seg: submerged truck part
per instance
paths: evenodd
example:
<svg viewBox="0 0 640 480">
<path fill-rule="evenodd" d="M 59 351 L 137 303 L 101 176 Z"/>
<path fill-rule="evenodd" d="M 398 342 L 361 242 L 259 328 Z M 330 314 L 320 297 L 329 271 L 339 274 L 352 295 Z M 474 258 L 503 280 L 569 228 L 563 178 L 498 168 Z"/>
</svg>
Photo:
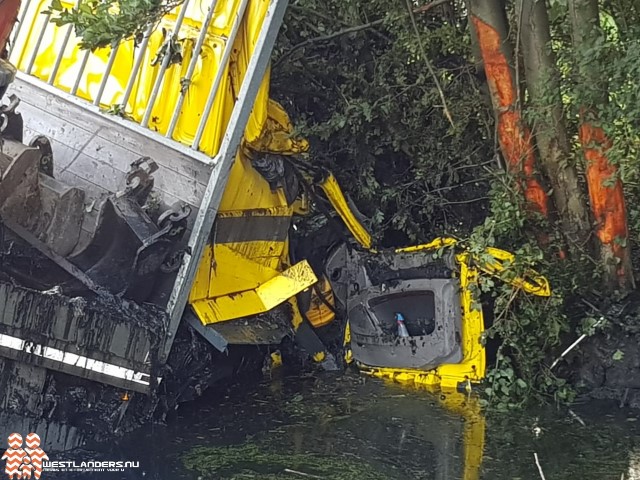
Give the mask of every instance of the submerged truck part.
<svg viewBox="0 0 640 480">
<path fill-rule="evenodd" d="M 141 307 L 132 302 L 118 301 L 113 298 L 72 298 L 49 292 L 39 292 L 2 281 L 0 285 L 0 302 L 2 313 L 0 324 L 0 356 L 73 375 L 129 390 L 148 393 L 153 385 L 152 366 L 163 329 L 163 313 L 159 308 Z"/>
<path fill-rule="evenodd" d="M 462 359 L 461 332 L 460 283 L 454 276 L 455 260 L 452 254 L 434 260 L 433 253 L 429 251 L 414 253 L 363 253 L 342 246 L 333 253 L 327 264 L 328 274 L 346 310 L 349 321 L 352 353 L 355 359 L 368 366 L 429 370 L 446 363 L 459 363 Z M 400 313 L 404 318 L 409 337 L 399 337 L 395 313 Z"/>
<path fill-rule="evenodd" d="M 133 300 L 145 300 L 168 253 L 184 232 L 188 209 L 169 210 L 160 216 L 156 225 L 138 203 L 144 201 L 154 182 L 150 174 L 156 167 L 146 159 L 134 163 L 124 190 L 103 199 L 92 232 L 81 239 L 82 225 L 87 222 L 84 191 L 49 176 L 53 166 L 50 148 L 45 140 L 37 137 L 34 148 L 3 134 L 0 156 L 0 221 L 3 227 L 2 264 L 0 284 L 0 355 L 13 360 L 66 373 L 133 391 L 149 393 L 158 379 L 152 378 L 152 368 L 166 323 L 166 312 L 158 306 L 136 304 Z M 18 102 L 12 101 L 11 107 L 2 106 L 3 131 L 16 130 L 14 122 L 21 123 L 13 111 Z M 47 274 L 30 278 L 20 257 L 41 263 Z M 13 278 L 19 278 L 23 286 L 17 284 Z"/>
<path fill-rule="evenodd" d="M 437 239 L 429 245 L 387 252 L 359 252 L 343 246 L 334 250 L 327 262 L 327 276 L 331 280 L 337 298 L 348 315 L 347 345 L 353 358 L 363 370 L 375 375 L 432 387 L 455 388 L 468 382 L 479 382 L 485 375 L 485 351 L 479 340 L 484 327 L 482 311 L 473 307 L 470 285 L 475 282 L 476 272 L 469 262 L 469 256 L 454 251 L 448 239 Z M 399 337 L 395 314 L 402 314 L 409 337 Z"/>
<path fill-rule="evenodd" d="M 514 271 L 515 257 L 508 252 L 490 247 L 479 253 L 472 253 L 453 238 L 438 238 L 429 243 L 387 252 L 358 252 L 342 247 L 333 252 L 327 263 L 327 275 L 331 280 L 338 298 L 350 316 L 345 341 L 350 348 L 349 352 L 363 370 L 373 375 L 415 385 L 448 389 L 468 388 L 484 379 L 486 364 L 485 351 L 482 339 L 484 328 L 483 311 L 474 295 L 478 275 L 482 272 L 529 294 L 546 298 L 551 292 L 547 279 L 532 269 L 526 268 Z M 396 314 L 403 316 L 409 337 L 400 337 L 394 321 Z"/>
</svg>

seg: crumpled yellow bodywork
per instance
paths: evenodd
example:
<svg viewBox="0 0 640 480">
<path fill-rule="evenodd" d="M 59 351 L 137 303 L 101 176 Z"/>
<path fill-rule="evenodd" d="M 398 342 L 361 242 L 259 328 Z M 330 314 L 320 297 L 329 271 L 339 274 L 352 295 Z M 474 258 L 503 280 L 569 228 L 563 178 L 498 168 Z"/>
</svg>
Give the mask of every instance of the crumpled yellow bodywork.
<svg viewBox="0 0 640 480">
<path fill-rule="evenodd" d="M 461 362 L 454 364 L 444 364 L 432 370 L 424 371 L 409 369 L 371 367 L 363 364 L 358 365 L 361 370 L 371 375 L 392 380 L 404 384 L 409 384 L 414 386 L 449 390 L 458 388 L 461 383 L 478 383 L 484 378 L 486 369 L 486 359 L 484 347 L 479 341 L 484 330 L 484 323 L 482 311 L 474 307 L 471 285 L 477 281 L 478 271 L 469 261 L 469 257 L 467 253 L 456 254 L 456 261 L 460 267 L 461 305 L 462 311 L 461 334 L 463 358 Z M 426 248 L 436 250 L 442 246 L 455 244 L 447 239 L 438 239 L 420 249 Z"/>
<path fill-rule="evenodd" d="M 480 343 L 484 329 L 484 320 L 482 310 L 474 307 L 476 303 L 473 297 L 474 285 L 477 281 L 480 272 L 496 276 L 529 294 L 546 297 L 552 294 L 547 278 L 532 270 L 526 271 L 524 276 L 500 277 L 515 260 L 513 254 L 500 249 L 489 247 L 481 255 L 474 255 L 464 248 L 459 248 L 455 258 L 460 270 L 461 304 L 462 311 L 461 334 L 463 358 L 461 362 L 454 364 L 445 364 L 428 371 L 409 369 L 385 368 L 375 367 L 359 364 L 359 368 L 370 375 L 395 381 L 399 383 L 432 389 L 437 388 L 444 390 L 458 390 L 462 388 L 470 392 L 473 385 L 484 379 L 486 371 L 485 347 Z M 400 252 L 412 252 L 430 250 L 436 252 L 441 249 L 459 247 L 458 239 L 443 237 L 434 239 L 431 243 L 396 250 Z"/>
</svg>

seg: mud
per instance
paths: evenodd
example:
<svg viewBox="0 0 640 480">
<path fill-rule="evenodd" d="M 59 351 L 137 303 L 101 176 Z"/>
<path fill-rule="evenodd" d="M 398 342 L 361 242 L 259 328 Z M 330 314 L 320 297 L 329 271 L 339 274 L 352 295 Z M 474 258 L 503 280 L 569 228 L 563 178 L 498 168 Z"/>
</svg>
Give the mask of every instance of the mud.
<svg viewBox="0 0 640 480">
<path fill-rule="evenodd" d="M 167 365 L 159 365 L 155 359 L 165 337 L 166 312 L 154 304 L 140 304 L 109 294 L 94 294 L 34 249 L 15 238 L 3 236 L 0 251 L 0 332 L 36 343 L 149 373 L 151 384 L 147 394 L 137 393 L 116 381 L 109 386 L 95 374 L 69 366 L 52 365 L 28 350 L 13 350 L 0 346 L 0 387 L 3 392 L 0 400 L 2 412 L 25 419 L 26 424 L 35 424 L 41 419 L 68 426 L 99 441 L 123 434 L 150 422 L 161 422 L 181 403 L 191 401 L 213 386 L 249 373 L 260 372 L 266 351 L 257 347 L 235 347 L 224 353 L 219 352 L 186 325 L 180 327 Z"/>
<path fill-rule="evenodd" d="M 389 283 L 392 286 L 400 280 L 421 279 L 442 279 L 451 278 L 453 274 L 453 270 L 446 261 L 439 259 L 418 267 L 404 268 L 400 270 L 394 268 L 390 265 L 388 260 L 383 257 L 382 259 L 370 258 L 366 263 L 367 272 L 373 284 Z"/>
<path fill-rule="evenodd" d="M 604 327 L 588 338 L 567 357 L 567 362 L 564 367 L 568 375 L 572 376 L 574 381 L 585 397 L 599 399 L 612 399 L 622 405 L 640 409 L 640 292 L 633 292 L 622 300 L 614 302 L 602 302 L 597 306 L 602 313 L 595 316 L 605 318 Z"/>
</svg>

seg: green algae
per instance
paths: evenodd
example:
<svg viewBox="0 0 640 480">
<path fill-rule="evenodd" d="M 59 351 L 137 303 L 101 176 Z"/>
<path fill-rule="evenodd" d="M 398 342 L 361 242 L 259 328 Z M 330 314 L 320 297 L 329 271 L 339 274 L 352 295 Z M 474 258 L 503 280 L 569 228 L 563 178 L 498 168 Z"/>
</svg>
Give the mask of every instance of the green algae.
<svg viewBox="0 0 640 480">
<path fill-rule="evenodd" d="M 271 448 L 249 443 L 244 445 L 223 447 L 212 447 L 202 446 L 194 448 L 185 454 L 182 459 L 185 467 L 198 473 L 203 479 L 238 480 L 259 478 L 266 480 L 302 478 L 312 479 L 317 478 L 337 480 L 391 480 L 393 477 L 384 474 L 365 461 L 350 457 L 329 456 L 307 453 L 284 453 Z"/>
</svg>

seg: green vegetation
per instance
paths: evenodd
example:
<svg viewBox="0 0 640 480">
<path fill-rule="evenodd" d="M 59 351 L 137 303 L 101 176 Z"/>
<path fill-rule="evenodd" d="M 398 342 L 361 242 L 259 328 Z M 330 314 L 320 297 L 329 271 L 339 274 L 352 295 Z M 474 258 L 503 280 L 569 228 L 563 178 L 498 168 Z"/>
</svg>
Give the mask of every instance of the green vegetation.
<svg viewBox="0 0 640 480">
<path fill-rule="evenodd" d="M 164 15 L 172 10 L 183 2 L 183 0 L 129 0 L 122 1 L 116 0 L 80 0 L 76 6 L 70 9 L 64 7 L 60 0 L 53 0 L 48 10 L 43 13 L 52 14 L 52 21 L 58 25 L 73 24 L 76 32 L 82 39 L 82 46 L 91 50 L 116 44 L 125 39 L 142 36 L 150 24 L 154 24 Z"/>
<path fill-rule="evenodd" d="M 392 478 L 383 474 L 377 469 L 367 465 L 359 460 L 351 458 L 340 458 L 303 453 L 283 453 L 282 449 L 262 448 L 253 444 L 246 444 L 232 447 L 197 447 L 188 452 L 183 459 L 183 463 L 188 469 L 196 471 L 205 479 L 235 480 L 259 478 L 265 480 L 308 477 L 306 478 L 329 478 L 337 480 L 386 480 Z"/>
</svg>

